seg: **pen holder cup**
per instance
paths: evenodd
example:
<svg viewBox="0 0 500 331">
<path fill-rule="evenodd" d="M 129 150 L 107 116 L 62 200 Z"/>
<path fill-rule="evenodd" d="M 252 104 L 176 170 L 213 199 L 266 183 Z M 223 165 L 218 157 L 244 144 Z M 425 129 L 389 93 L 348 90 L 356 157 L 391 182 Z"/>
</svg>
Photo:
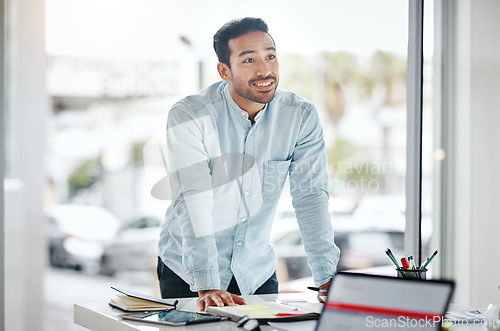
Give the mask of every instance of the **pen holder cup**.
<svg viewBox="0 0 500 331">
<path fill-rule="evenodd" d="M 419 279 L 425 280 L 426 278 L 426 273 L 427 269 L 405 269 L 397 268 L 397 277 L 400 278 Z"/>
</svg>

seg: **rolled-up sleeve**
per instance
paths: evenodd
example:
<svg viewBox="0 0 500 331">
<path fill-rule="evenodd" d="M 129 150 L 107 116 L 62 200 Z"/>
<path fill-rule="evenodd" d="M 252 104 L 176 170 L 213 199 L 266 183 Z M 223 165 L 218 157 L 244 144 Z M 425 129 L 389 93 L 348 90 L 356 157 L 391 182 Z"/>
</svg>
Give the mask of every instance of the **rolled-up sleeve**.
<svg viewBox="0 0 500 331">
<path fill-rule="evenodd" d="M 210 162 L 210 157 L 205 148 L 204 142 L 206 138 L 206 127 L 203 118 L 193 118 L 182 105 L 176 105 L 169 113 L 166 136 L 167 142 L 167 161 L 170 174 L 170 183 L 172 191 L 172 202 L 175 206 L 182 237 L 182 261 L 190 281 L 190 290 L 195 291 L 213 289 L 220 289 L 220 285 L 217 248 L 214 236 L 213 223 L 213 195 Z"/>
<path fill-rule="evenodd" d="M 308 263 L 313 275 L 314 282 L 318 286 L 325 283 L 334 276 L 340 255 L 340 251 L 334 242 L 334 236 L 328 206 L 329 195 L 328 186 L 328 175 L 327 160 L 323 135 L 317 112 L 312 105 L 304 114 L 296 145 L 294 151 L 289 172 L 290 176 L 290 189 L 297 218 L 306 253 L 308 257 Z"/>
</svg>

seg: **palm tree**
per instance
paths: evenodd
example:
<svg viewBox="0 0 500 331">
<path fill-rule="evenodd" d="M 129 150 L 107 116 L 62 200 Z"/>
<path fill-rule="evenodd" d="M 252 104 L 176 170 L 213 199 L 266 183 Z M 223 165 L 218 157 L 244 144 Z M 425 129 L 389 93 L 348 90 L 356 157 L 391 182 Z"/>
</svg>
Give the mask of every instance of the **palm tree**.
<svg viewBox="0 0 500 331">
<path fill-rule="evenodd" d="M 385 89 L 384 105 L 395 105 L 400 103 L 405 100 L 405 93 L 394 93 L 396 86 L 405 86 L 406 74 L 406 59 L 389 52 L 377 51 L 372 57 L 370 64 L 370 68 L 368 72 L 368 78 L 376 84 L 382 85 Z"/>
<path fill-rule="evenodd" d="M 331 119 L 334 124 L 337 124 L 344 113 L 345 109 L 347 93 L 347 89 L 349 85 L 354 84 L 358 75 L 358 66 L 356 58 L 353 54 L 346 52 L 338 52 L 334 53 L 325 53 L 323 59 L 324 59 L 325 87 L 325 108 Z"/>
</svg>

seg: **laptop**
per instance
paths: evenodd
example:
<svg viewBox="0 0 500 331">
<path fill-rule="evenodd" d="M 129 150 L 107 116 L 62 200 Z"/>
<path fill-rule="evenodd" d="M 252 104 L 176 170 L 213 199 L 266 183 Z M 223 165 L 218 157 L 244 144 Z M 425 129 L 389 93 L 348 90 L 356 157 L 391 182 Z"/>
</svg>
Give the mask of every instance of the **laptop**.
<svg viewBox="0 0 500 331">
<path fill-rule="evenodd" d="M 454 289 L 454 282 L 442 280 L 424 280 L 399 278 L 384 276 L 342 272 L 338 272 L 331 285 L 321 314 L 316 327 L 316 331 L 353 331 L 381 329 L 388 330 L 412 330 L 417 328 L 423 330 L 441 330 L 443 316 L 447 309 Z"/>
</svg>

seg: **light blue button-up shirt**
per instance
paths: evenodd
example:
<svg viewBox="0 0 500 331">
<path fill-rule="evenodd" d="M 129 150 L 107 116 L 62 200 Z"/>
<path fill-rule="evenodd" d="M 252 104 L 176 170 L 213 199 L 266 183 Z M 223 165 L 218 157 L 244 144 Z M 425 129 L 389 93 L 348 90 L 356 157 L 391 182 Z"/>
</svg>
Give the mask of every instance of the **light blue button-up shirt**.
<svg viewBox="0 0 500 331">
<path fill-rule="evenodd" d="M 233 274 L 243 295 L 252 294 L 276 271 L 277 259 L 269 242 L 271 228 L 280 195 L 288 174 L 292 199 L 314 281 L 317 286 L 326 283 L 335 274 L 340 252 L 335 244 L 328 208 L 328 185 L 327 162 L 322 131 L 316 109 L 311 102 L 292 93 L 278 89 L 273 100 L 257 114 L 253 126 L 245 112 L 232 100 L 226 82 L 219 82 L 175 104 L 169 112 L 167 124 L 167 160 L 173 197 L 162 228 L 159 246 L 159 255 L 165 264 L 190 285 L 192 291 L 215 289 L 226 290 Z"/>
</svg>

